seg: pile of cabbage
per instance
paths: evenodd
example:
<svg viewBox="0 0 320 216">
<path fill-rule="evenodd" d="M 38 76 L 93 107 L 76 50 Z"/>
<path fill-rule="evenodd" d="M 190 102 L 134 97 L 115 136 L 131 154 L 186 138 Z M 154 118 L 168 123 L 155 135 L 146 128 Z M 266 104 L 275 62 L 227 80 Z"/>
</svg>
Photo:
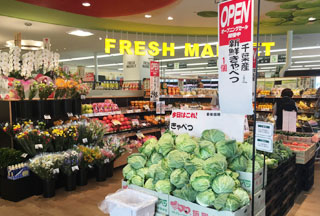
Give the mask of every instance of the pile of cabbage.
<svg viewBox="0 0 320 216">
<path fill-rule="evenodd" d="M 250 169 L 249 159 L 245 157 L 239 143 L 233 140 L 228 140 L 223 132 L 213 129 L 203 131 L 201 138 L 192 137 L 187 134 L 176 135 L 171 132 L 164 133 L 158 141 L 155 139 L 150 139 L 143 144 L 138 153 L 133 154 L 128 157 L 128 163 L 123 169 L 123 174 L 128 183 L 166 194 L 170 194 L 177 197 L 191 202 L 195 202 L 203 206 L 222 210 L 235 211 L 243 206 L 247 205 L 250 201 L 248 193 L 242 188 L 238 179 L 239 175 L 236 170 L 240 170 L 245 171 Z"/>
</svg>

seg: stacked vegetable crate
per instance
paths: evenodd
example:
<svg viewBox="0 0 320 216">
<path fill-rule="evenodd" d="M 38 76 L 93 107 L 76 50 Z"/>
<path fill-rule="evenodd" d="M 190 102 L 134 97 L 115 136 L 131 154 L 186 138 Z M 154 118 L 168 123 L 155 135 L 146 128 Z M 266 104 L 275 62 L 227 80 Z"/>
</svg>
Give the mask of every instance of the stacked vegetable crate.
<svg viewBox="0 0 320 216">
<path fill-rule="evenodd" d="M 313 157 L 310 161 L 305 164 L 297 164 L 297 170 L 296 174 L 297 184 L 297 195 L 303 190 L 307 191 L 311 189 L 314 183 L 314 169 L 315 157 Z"/>
<path fill-rule="evenodd" d="M 269 169 L 268 172 L 268 181 L 267 179 L 268 184 L 266 188 L 266 216 L 280 216 L 285 215 L 286 212 L 293 206 L 296 192 L 295 190 L 297 182 L 295 177 L 296 172 L 295 155 L 286 161 L 282 163 L 275 169 Z"/>
</svg>

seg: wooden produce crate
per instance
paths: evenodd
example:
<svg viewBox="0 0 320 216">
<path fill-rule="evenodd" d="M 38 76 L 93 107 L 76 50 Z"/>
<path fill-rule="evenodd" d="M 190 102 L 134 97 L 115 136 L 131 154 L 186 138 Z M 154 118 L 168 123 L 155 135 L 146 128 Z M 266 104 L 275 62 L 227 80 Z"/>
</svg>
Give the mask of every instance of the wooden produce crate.
<svg viewBox="0 0 320 216">
<path fill-rule="evenodd" d="M 299 146 L 299 148 L 305 149 L 304 151 L 300 151 L 292 149 L 295 152 L 296 156 L 296 164 L 305 164 L 313 158 L 315 154 L 316 148 L 316 144 L 314 143 L 307 143 L 305 142 L 303 143 L 309 145 L 307 146 Z M 297 147 L 298 146 L 287 144 L 285 145 L 291 148 Z"/>
</svg>

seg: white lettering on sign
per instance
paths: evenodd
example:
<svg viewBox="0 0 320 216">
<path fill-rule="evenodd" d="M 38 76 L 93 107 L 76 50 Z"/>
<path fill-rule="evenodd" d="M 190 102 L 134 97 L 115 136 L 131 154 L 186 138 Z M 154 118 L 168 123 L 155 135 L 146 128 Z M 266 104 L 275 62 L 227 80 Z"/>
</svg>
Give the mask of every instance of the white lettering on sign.
<svg viewBox="0 0 320 216">
<path fill-rule="evenodd" d="M 240 2 L 235 4 L 226 5 L 222 10 L 221 18 L 221 27 L 230 26 L 228 25 L 235 25 L 243 23 L 243 19 L 245 23 L 249 21 L 250 7 L 251 0 L 250 2 L 249 0 L 247 6 L 245 0 L 244 2 Z M 232 23 L 232 18 L 233 20 L 233 24 Z"/>
</svg>

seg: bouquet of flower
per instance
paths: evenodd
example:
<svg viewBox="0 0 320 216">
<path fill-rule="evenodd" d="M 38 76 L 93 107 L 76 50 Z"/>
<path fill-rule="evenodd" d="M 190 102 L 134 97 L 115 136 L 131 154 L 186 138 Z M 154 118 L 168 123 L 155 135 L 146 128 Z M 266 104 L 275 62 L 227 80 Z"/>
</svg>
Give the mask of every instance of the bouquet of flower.
<svg viewBox="0 0 320 216">
<path fill-rule="evenodd" d="M 55 81 L 56 88 L 55 95 L 55 99 L 62 98 L 64 97 L 67 91 L 67 84 L 63 78 L 57 78 Z"/>
<path fill-rule="evenodd" d="M 15 124 L 13 125 L 7 122 L 8 123 L 6 123 L 3 125 L 2 126 L 3 131 L 7 134 L 12 137 L 15 137 L 16 134 L 20 132 L 21 132 L 22 128 L 22 125 L 21 127 L 20 123 Z"/>
<path fill-rule="evenodd" d="M 15 137 L 17 141 L 21 146 L 24 150 L 27 153 L 31 156 L 35 156 L 37 154 L 41 152 L 46 152 L 50 149 L 52 152 L 51 141 L 52 138 L 48 131 L 42 131 L 38 129 L 27 128 L 22 131 L 23 132 L 17 133 Z"/>
<path fill-rule="evenodd" d="M 67 88 L 67 91 L 68 97 L 72 98 L 76 98 L 79 97 L 79 83 L 77 81 L 70 79 L 72 80 L 68 80 L 66 84 Z"/>
<path fill-rule="evenodd" d="M 70 125 L 72 126 L 68 126 L 64 128 L 64 132 L 66 136 L 66 149 L 70 149 L 74 147 L 73 146 L 77 144 L 78 136 L 78 130 L 76 125 Z"/>
<path fill-rule="evenodd" d="M 53 153 L 49 154 L 42 154 L 38 155 L 31 159 L 29 165 L 30 169 L 42 179 L 44 180 L 48 180 L 52 179 L 56 176 L 55 175 L 59 173 L 59 168 L 63 162 L 64 158 L 62 154 L 58 153 Z"/>
<path fill-rule="evenodd" d="M 65 151 L 63 154 L 64 159 L 61 168 L 62 168 L 62 172 L 66 175 L 70 176 L 71 174 L 79 169 L 78 165 L 79 161 L 78 159 L 79 155 L 79 153 L 77 151 L 73 150 L 67 150 L 69 151 Z"/>
<path fill-rule="evenodd" d="M 31 100 L 35 97 L 38 90 L 38 84 L 35 80 L 29 87 L 29 100 Z"/>
<path fill-rule="evenodd" d="M 79 167 L 82 168 L 87 168 L 89 165 L 92 166 L 94 161 L 93 152 L 92 148 L 87 147 L 82 145 L 79 145 L 76 149 L 79 153 Z"/>
<path fill-rule="evenodd" d="M 38 85 L 39 93 L 40 100 L 45 100 L 53 93 L 55 89 L 53 83 L 51 82 L 47 83 L 48 84 L 44 83 L 41 83 Z"/>
<path fill-rule="evenodd" d="M 67 137 L 63 128 L 59 127 L 60 128 L 54 128 L 51 130 L 51 134 L 53 139 L 53 143 L 52 141 L 54 151 L 61 151 L 66 150 L 66 145 L 67 139 L 66 139 Z"/>
<path fill-rule="evenodd" d="M 114 157 L 110 159 L 110 161 L 114 160 L 121 156 L 123 153 L 127 151 L 126 147 L 128 142 L 127 141 L 125 138 L 117 136 L 108 136 L 105 141 L 104 147 L 103 148 L 105 151 L 112 152 L 113 156 Z"/>
<path fill-rule="evenodd" d="M 97 146 L 93 147 L 92 148 L 92 156 L 94 159 L 94 163 L 96 166 L 100 166 L 104 164 L 105 164 L 104 159 L 105 159 L 101 152 L 100 148 Z"/>
<path fill-rule="evenodd" d="M 25 95 L 24 88 L 21 82 L 22 81 L 15 80 L 14 83 L 14 89 L 16 90 L 18 97 L 19 95 L 20 100 L 24 100 L 25 99 Z"/>
<path fill-rule="evenodd" d="M 88 95 L 90 91 L 90 90 L 89 86 L 85 83 L 81 83 L 79 87 L 79 94 L 82 95 Z"/>
</svg>

